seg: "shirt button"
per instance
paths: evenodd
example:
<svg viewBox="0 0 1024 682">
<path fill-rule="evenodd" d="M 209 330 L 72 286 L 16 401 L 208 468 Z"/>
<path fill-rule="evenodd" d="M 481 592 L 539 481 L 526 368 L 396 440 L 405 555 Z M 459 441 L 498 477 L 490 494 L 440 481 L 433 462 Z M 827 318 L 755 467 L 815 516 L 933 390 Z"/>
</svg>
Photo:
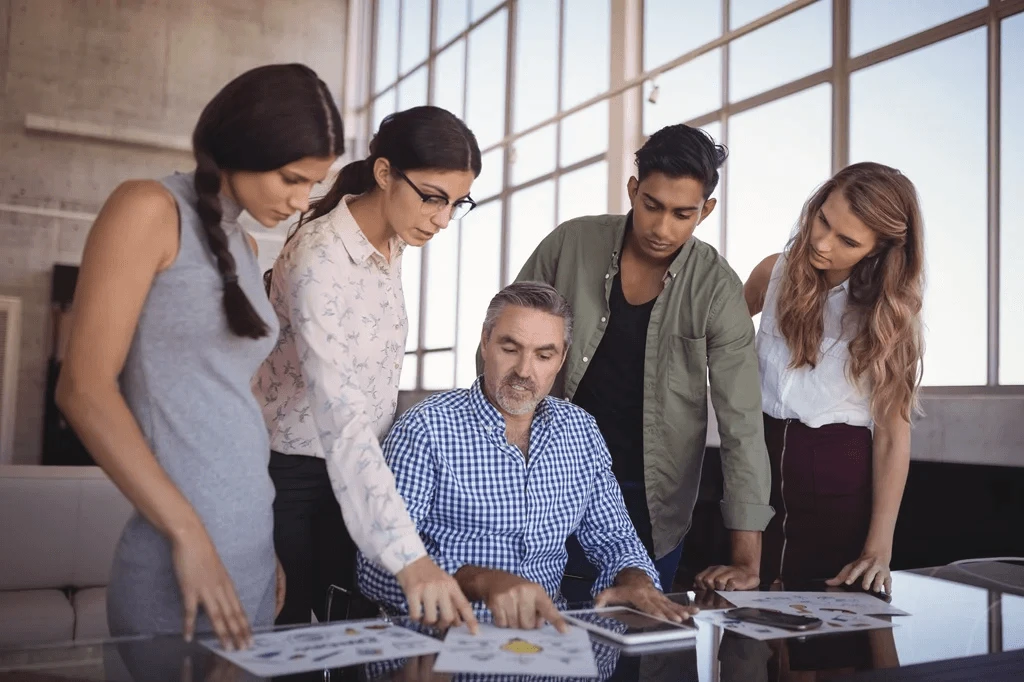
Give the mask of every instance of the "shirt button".
<svg viewBox="0 0 1024 682">
<path fill-rule="evenodd" d="M 607 272 L 604 277 L 606 279 L 608 279 L 610 276 Z"/>
<path fill-rule="evenodd" d="M 588 362 L 588 358 L 589 357 L 585 356 L 582 358 L 582 362 L 586 363 Z"/>
<path fill-rule="evenodd" d="M 607 318 L 605 317 L 601 317 L 600 321 L 603 323 L 607 321 Z"/>
</svg>

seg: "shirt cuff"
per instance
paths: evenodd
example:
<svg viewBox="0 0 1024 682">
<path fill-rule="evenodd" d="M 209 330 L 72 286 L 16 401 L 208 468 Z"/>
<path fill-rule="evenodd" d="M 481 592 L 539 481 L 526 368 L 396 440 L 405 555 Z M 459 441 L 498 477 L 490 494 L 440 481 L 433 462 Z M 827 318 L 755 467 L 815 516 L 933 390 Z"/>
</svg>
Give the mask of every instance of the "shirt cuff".
<svg viewBox="0 0 1024 682">
<path fill-rule="evenodd" d="M 624 570 L 632 568 L 643 571 L 652 581 L 656 588 L 661 589 L 659 576 L 653 564 L 649 561 L 638 561 L 634 558 L 624 558 L 610 566 L 604 568 L 596 580 L 592 588 L 592 596 L 596 597 L 601 592 L 613 586 L 617 575 Z"/>
<path fill-rule="evenodd" d="M 377 563 L 390 573 L 396 576 L 403 569 L 415 561 L 427 555 L 427 553 L 422 541 L 416 532 L 412 531 L 388 545 L 377 558 Z"/>
<path fill-rule="evenodd" d="M 771 505 L 765 505 L 726 501 L 722 500 L 720 506 L 725 527 L 730 530 L 763 532 L 775 513 Z"/>
</svg>

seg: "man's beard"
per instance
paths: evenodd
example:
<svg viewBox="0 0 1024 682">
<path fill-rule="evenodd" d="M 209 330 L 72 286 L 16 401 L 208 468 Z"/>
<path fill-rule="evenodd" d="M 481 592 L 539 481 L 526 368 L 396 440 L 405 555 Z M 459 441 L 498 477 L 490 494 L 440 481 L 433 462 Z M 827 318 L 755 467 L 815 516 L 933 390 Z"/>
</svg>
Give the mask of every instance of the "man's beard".
<svg viewBox="0 0 1024 682">
<path fill-rule="evenodd" d="M 503 378 L 495 394 L 495 399 L 501 409 L 508 414 L 515 416 L 521 416 L 533 412 L 543 397 L 539 395 L 536 385 L 530 380 L 517 376 L 513 370 Z"/>
</svg>

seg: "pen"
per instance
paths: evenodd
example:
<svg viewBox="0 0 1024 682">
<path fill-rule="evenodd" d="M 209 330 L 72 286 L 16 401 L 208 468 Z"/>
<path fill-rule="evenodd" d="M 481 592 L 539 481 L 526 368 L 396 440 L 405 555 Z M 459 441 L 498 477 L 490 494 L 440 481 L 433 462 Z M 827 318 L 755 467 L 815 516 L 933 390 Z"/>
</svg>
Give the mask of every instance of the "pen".
<svg viewBox="0 0 1024 682">
<path fill-rule="evenodd" d="M 321 662 L 339 653 L 341 650 L 337 650 L 311 659 L 315 662 Z"/>
</svg>

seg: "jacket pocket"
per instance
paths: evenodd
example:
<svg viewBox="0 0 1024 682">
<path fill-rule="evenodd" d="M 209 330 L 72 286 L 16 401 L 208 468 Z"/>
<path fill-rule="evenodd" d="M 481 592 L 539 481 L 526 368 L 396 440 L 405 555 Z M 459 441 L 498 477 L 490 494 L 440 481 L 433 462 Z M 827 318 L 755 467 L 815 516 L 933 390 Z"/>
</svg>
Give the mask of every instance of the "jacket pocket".
<svg viewBox="0 0 1024 682">
<path fill-rule="evenodd" d="M 692 402 L 705 402 L 707 398 L 707 374 L 708 370 L 706 341 L 705 337 L 690 338 L 673 334 L 670 344 L 667 384 L 670 391 L 683 397 Z"/>
</svg>

